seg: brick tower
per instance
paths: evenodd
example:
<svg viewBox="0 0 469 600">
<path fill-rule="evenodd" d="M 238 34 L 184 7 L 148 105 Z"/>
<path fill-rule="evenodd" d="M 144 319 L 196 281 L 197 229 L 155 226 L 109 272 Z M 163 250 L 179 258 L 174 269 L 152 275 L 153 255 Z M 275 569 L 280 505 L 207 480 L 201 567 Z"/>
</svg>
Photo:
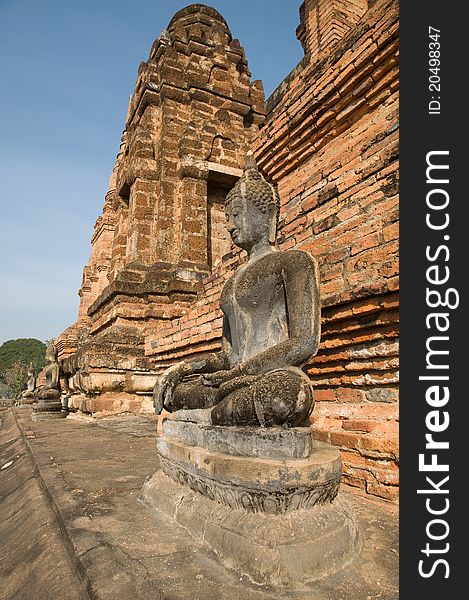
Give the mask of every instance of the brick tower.
<svg viewBox="0 0 469 600">
<path fill-rule="evenodd" d="M 100 395 L 99 409 L 119 410 L 121 402 L 140 403 L 135 394 L 142 394 L 148 398 L 155 380 L 155 369 L 144 353 L 144 331 L 160 322 L 183 315 L 196 295 L 201 282 L 232 246 L 223 226 L 224 215 L 223 202 L 226 193 L 240 175 L 240 167 L 265 114 L 262 83 L 251 81 L 244 50 L 232 36 L 226 22 L 216 10 L 201 4 L 193 4 L 178 12 L 152 46 L 148 60 L 140 64 L 134 93 L 130 100 L 125 128 L 102 215 L 97 221 L 92 240 L 92 255 L 83 275 L 78 322 L 60 337 L 58 344 L 72 390 L 88 396 L 75 398 L 79 408 L 96 411 L 96 395 Z M 112 401 L 104 396 L 112 392 Z"/>
</svg>

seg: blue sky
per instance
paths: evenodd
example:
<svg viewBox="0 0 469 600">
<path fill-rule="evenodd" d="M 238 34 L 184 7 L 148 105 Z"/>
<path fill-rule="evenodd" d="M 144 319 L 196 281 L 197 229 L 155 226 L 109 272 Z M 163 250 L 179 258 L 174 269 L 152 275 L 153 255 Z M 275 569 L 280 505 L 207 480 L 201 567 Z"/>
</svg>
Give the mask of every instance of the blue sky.
<svg viewBox="0 0 469 600">
<path fill-rule="evenodd" d="M 91 249 L 90 240 L 94 222 L 101 212 L 123 127 L 129 97 L 132 93 L 140 61 L 147 59 L 151 45 L 176 11 L 190 3 L 183 0 L 21 0 L 0 0 L 0 79 L 2 87 L 0 98 L 1 127 L 0 132 L 0 344 L 9 339 L 31 337 L 43 340 L 56 336 L 76 320 L 83 265 L 87 263 Z M 225 17 L 234 37 L 244 45 L 253 79 L 262 79 L 267 97 L 303 56 L 302 48 L 295 36 L 300 0 L 213 0 L 209 3 Z"/>
</svg>

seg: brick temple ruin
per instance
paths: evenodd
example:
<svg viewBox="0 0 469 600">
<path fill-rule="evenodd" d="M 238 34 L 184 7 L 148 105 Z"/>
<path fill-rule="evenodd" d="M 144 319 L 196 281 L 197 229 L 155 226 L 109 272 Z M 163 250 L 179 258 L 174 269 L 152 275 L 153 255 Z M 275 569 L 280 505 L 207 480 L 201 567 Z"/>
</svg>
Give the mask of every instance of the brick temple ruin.
<svg viewBox="0 0 469 600">
<path fill-rule="evenodd" d="M 244 156 L 251 148 L 264 175 L 277 185 L 281 201 L 279 236 L 281 249 L 297 248 L 314 254 L 320 266 L 322 309 L 322 337 L 319 351 L 307 368 L 315 387 L 316 406 L 311 419 L 315 438 L 341 447 L 344 467 L 343 482 L 370 494 L 392 500 L 397 497 L 398 471 L 398 187 L 398 8 L 396 0 L 304 0 L 296 33 L 306 55 L 265 102 L 261 81 L 251 81 L 245 52 L 218 11 L 198 3 L 179 11 L 152 46 L 148 60 L 140 64 L 134 93 L 130 100 L 124 132 L 102 212 L 93 230 L 91 257 L 83 272 L 78 320 L 55 340 L 65 373 L 69 376 L 72 409 L 94 414 L 152 412 L 152 389 L 158 374 L 169 365 L 193 354 L 220 347 L 221 321 L 218 301 L 222 285 L 244 258 L 244 253 L 233 247 L 224 226 L 224 197 L 241 173 Z"/>
</svg>

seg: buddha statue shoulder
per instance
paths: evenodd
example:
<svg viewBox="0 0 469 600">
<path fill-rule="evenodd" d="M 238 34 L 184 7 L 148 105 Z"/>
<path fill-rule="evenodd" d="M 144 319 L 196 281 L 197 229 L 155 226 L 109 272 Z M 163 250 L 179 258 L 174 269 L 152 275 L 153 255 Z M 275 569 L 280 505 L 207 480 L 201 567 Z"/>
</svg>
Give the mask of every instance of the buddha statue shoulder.
<svg viewBox="0 0 469 600">
<path fill-rule="evenodd" d="M 226 198 L 225 209 L 228 230 L 235 245 L 247 251 L 248 260 L 228 279 L 221 292 L 220 307 L 223 313 L 222 347 L 219 352 L 205 353 L 170 367 L 159 378 L 154 389 L 154 403 L 157 414 L 164 408 L 173 414 L 170 418 L 217 425 L 256 426 L 299 426 L 307 424 L 314 403 L 311 382 L 301 367 L 317 352 L 320 336 L 320 307 L 318 270 L 315 260 L 308 253 L 296 250 L 280 251 L 276 239 L 279 210 L 279 196 L 274 186 L 267 182 L 258 169 L 253 155 L 249 153 L 246 158 L 243 174 Z M 197 379 L 184 380 L 195 373 L 201 374 Z"/>
</svg>

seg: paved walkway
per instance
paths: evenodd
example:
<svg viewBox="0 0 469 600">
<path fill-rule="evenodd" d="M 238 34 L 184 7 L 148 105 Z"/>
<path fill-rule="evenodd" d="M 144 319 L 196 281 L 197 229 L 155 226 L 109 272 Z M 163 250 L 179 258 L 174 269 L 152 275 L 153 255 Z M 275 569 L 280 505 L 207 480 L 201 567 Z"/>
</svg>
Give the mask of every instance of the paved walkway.
<svg viewBox="0 0 469 600">
<path fill-rule="evenodd" d="M 109 418 L 98 420 L 72 418 L 32 422 L 29 409 L 7 409 L 0 412 L 0 600 L 73 600 L 77 599 L 116 600 L 271 600 L 278 599 L 315 600 L 391 600 L 398 599 L 397 574 L 397 508 L 387 503 L 344 492 L 354 505 L 361 525 L 362 551 L 347 568 L 300 592 L 282 591 L 252 584 L 242 575 L 226 570 L 209 550 L 202 547 L 183 529 L 174 527 L 158 513 L 151 513 L 139 500 L 141 486 L 157 469 L 154 445 L 155 419 L 140 417 Z"/>
</svg>

